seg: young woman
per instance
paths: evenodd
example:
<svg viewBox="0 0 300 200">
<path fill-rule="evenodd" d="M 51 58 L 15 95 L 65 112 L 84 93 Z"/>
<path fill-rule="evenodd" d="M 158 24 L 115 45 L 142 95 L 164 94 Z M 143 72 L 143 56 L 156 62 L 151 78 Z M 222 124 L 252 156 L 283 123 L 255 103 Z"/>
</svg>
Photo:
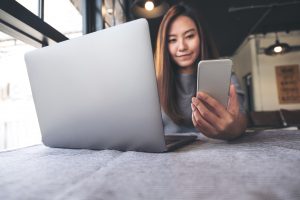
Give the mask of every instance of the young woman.
<svg viewBox="0 0 300 200">
<path fill-rule="evenodd" d="M 227 140 L 236 138 L 244 132 L 246 127 L 246 119 L 243 107 L 244 94 L 239 85 L 236 76 L 232 74 L 228 107 L 226 108 L 208 94 L 200 92 L 196 93 L 197 65 L 200 60 L 216 58 L 216 54 L 213 45 L 209 44 L 209 40 L 206 36 L 204 31 L 192 10 L 186 4 L 180 4 L 171 7 L 164 17 L 160 25 L 157 40 L 155 55 L 156 74 L 158 82 L 158 86 L 162 111 L 165 133 L 200 132 L 208 137 Z"/>
</svg>

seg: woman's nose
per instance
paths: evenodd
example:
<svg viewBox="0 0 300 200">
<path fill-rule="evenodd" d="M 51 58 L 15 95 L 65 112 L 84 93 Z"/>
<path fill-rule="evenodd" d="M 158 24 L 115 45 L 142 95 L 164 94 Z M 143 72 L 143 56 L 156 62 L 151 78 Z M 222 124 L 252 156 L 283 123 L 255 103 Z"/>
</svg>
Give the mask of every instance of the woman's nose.
<svg viewBox="0 0 300 200">
<path fill-rule="evenodd" d="M 178 48 L 179 51 L 183 51 L 187 49 L 187 47 L 186 43 L 184 39 L 180 39 L 179 41 Z"/>
</svg>

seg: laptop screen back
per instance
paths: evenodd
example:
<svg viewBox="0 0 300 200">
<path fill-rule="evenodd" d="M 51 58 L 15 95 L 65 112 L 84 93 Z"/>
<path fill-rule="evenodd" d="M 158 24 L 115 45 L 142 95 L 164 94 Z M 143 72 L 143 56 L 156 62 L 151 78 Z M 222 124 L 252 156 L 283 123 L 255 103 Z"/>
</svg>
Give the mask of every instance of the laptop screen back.
<svg viewBox="0 0 300 200">
<path fill-rule="evenodd" d="M 135 150 L 158 152 L 165 151 L 163 129 L 152 52 L 148 24 L 145 19 L 140 19 L 63 42 L 27 53 L 25 57 L 29 77 L 44 144 L 52 147 L 75 148 L 102 149 Z"/>
</svg>

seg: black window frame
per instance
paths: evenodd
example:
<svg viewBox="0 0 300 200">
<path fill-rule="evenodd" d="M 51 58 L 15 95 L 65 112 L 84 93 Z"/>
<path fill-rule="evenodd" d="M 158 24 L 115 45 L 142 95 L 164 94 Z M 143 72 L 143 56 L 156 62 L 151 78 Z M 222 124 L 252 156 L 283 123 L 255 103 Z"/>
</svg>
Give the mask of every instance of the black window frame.
<svg viewBox="0 0 300 200">
<path fill-rule="evenodd" d="M 5 33 L 28 44 L 38 48 L 62 41 L 69 40 L 66 36 L 45 22 L 38 16 L 34 14 L 16 1 L 12 0 L 2 0 L 0 3 L 0 30 Z M 41 9 L 39 13 L 44 13 Z M 43 6 L 40 6 L 40 9 L 43 8 Z"/>
</svg>

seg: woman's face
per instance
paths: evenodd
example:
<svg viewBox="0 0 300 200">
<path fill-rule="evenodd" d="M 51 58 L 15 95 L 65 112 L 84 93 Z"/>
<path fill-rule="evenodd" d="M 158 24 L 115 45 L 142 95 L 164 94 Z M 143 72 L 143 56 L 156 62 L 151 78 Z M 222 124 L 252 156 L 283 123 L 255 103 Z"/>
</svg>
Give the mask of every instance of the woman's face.
<svg viewBox="0 0 300 200">
<path fill-rule="evenodd" d="M 168 49 L 172 59 L 180 68 L 178 73 L 193 73 L 194 67 L 195 62 L 199 56 L 200 52 L 200 40 L 196 25 L 192 19 L 186 16 L 179 16 L 172 22 L 167 36 L 168 40 Z"/>
</svg>

